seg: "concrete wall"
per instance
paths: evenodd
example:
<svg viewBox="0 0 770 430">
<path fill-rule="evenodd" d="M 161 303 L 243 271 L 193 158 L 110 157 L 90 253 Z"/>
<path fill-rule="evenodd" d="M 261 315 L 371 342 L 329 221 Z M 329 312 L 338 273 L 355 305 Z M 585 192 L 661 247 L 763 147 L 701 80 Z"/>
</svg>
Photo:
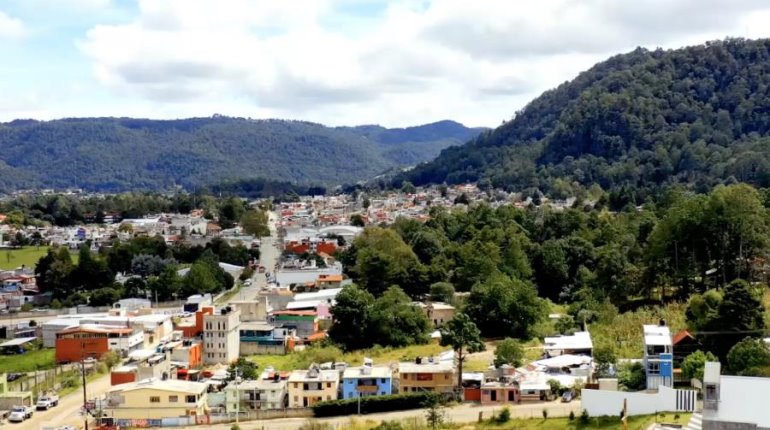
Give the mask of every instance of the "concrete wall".
<svg viewBox="0 0 770 430">
<path fill-rule="evenodd" d="M 286 348 L 282 345 L 260 345 L 255 342 L 240 342 L 240 356 L 246 356 L 251 355 L 270 354 L 281 355 L 286 354 Z"/>
<path fill-rule="evenodd" d="M 702 430 L 757 430 L 759 429 L 756 424 L 743 423 L 720 421 L 712 421 L 704 419 L 702 422 Z"/>
<path fill-rule="evenodd" d="M 678 408 L 677 391 L 688 391 L 686 390 L 676 390 L 662 385 L 657 393 L 611 391 L 584 389 L 581 394 L 582 398 L 582 407 L 592 416 L 618 416 L 622 410 L 624 399 L 627 400 L 628 415 L 644 415 L 667 411 L 682 411 Z M 693 390 L 692 395 L 696 395 Z"/>
</svg>

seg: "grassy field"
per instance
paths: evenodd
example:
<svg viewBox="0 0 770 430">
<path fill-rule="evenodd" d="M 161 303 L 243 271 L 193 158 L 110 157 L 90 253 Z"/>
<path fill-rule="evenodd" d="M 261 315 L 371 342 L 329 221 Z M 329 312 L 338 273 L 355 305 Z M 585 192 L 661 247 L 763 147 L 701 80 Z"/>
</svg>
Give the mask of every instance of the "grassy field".
<svg viewBox="0 0 770 430">
<path fill-rule="evenodd" d="M 6 249 L 0 250 L 0 269 L 7 270 L 14 269 L 23 265 L 34 268 L 39 259 L 47 253 L 48 247 L 42 246 L 39 247 L 31 246 L 18 249 Z"/>
<path fill-rule="evenodd" d="M 352 366 L 361 365 L 364 357 L 372 358 L 376 364 L 386 365 L 408 360 L 412 360 L 417 357 L 433 356 L 448 349 L 435 344 L 415 345 L 402 348 L 381 348 L 377 347 L 367 350 L 346 353 L 335 347 L 312 347 L 285 355 L 256 355 L 249 357 L 250 361 L 257 363 L 261 369 L 270 366 L 278 370 L 286 370 L 307 369 L 311 363 L 321 363 L 334 361 L 347 363 Z"/>
<path fill-rule="evenodd" d="M 14 373 L 21 373 L 30 372 L 36 370 L 49 369 L 55 367 L 55 350 L 51 348 L 29 351 L 21 355 L 4 355 L 0 356 L 0 368 L 3 372 Z"/>
</svg>

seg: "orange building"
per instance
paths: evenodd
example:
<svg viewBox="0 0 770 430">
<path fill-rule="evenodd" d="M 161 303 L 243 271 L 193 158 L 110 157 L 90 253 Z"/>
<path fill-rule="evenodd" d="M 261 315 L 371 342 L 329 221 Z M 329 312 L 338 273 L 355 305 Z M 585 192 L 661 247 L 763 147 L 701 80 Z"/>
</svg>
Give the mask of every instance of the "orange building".
<svg viewBox="0 0 770 430">
<path fill-rule="evenodd" d="M 84 325 L 60 331 L 56 335 L 56 363 L 75 362 L 90 357 L 98 359 L 107 352 L 114 349 L 117 353 L 127 352 L 143 344 L 143 334 L 130 328 L 120 327 L 111 327 L 91 325 Z"/>
<path fill-rule="evenodd" d="M 199 368 L 202 364 L 202 343 L 189 340 L 184 340 L 180 345 L 174 348 L 171 352 L 171 360 L 178 363 L 184 363 L 186 368 L 190 369 Z"/>
</svg>

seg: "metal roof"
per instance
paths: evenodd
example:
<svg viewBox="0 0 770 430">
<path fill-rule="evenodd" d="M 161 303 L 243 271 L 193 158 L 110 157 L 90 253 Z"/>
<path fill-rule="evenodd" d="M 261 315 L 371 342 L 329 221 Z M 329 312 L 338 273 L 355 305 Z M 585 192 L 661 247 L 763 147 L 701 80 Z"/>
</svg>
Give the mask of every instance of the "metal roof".
<svg viewBox="0 0 770 430">
<path fill-rule="evenodd" d="M 5 342 L 1 344 L 0 343 L 0 347 L 18 346 L 32 341 L 38 339 L 35 337 L 24 337 L 20 338 L 16 338 Z"/>
</svg>

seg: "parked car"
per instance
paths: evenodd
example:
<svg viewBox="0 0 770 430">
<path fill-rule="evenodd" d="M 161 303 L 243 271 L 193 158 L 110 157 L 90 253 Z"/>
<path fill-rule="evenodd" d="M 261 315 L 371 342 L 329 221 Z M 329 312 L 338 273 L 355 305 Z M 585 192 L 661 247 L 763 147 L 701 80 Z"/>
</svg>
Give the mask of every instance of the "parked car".
<svg viewBox="0 0 770 430">
<path fill-rule="evenodd" d="M 574 393 L 572 390 L 568 390 L 563 393 L 561 400 L 563 402 L 568 403 L 572 401 L 574 397 Z"/>
<path fill-rule="evenodd" d="M 44 395 L 39 398 L 36 404 L 36 410 L 47 410 L 58 405 L 59 399 L 58 395 L 54 394 L 47 394 L 49 395 Z"/>
<path fill-rule="evenodd" d="M 10 382 L 20 378 L 20 377 L 24 375 L 21 373 L 9 373 L 7 376 L 7 381 Z"/>
<path fill-rule="evenodd" d="M 8 422 L 21 422 L 32 417 L 34 410 L 31 406 L 13 406 L 8 417 Z"/>
</svg>

